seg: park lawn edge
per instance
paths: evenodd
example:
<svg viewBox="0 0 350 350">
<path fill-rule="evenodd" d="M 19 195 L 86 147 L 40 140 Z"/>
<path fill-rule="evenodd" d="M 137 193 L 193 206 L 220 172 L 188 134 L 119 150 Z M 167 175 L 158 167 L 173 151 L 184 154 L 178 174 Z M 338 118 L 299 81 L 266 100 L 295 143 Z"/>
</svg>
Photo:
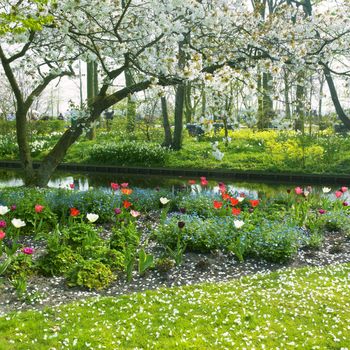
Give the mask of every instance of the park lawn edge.
<svg viewBox="0 0 350 350">
<path fill-rule="evenodd" d="M 290 268 L 268 274 L 260 273 L 224 283 L 195 285 L 135 293 L 116 298 L 110 297 L 91 298 L 53 308 L 46 308 L 41 311 L 28 311 L 9 314 L 0 318 L 0 349 L 140 349 L 225 349 L 257 348 L 278 349 L 348 349 L 350 336 L 350 299 L 349 286 L 350 264 L 339 264 L 330 266 L 294 269 Z"/>
</svg>

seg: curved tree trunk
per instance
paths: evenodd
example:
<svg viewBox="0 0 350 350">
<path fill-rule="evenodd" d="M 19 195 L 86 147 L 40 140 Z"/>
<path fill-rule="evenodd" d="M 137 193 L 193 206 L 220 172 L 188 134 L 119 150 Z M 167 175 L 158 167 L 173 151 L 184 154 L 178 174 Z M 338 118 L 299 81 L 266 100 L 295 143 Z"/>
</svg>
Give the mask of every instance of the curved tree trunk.
<svg viewBox="0 0 350 350">
<path fill-rule="evenodd" d="M 332 100 L 337 114 L 339 118 L 347 129 L 350 130 L 350 119 L 346 114 L 341 105 L 335 85 L 330 71 L 328 67 L 329 66 L 324 65 L 323 71 L 328 85 Z"/>
</svg>

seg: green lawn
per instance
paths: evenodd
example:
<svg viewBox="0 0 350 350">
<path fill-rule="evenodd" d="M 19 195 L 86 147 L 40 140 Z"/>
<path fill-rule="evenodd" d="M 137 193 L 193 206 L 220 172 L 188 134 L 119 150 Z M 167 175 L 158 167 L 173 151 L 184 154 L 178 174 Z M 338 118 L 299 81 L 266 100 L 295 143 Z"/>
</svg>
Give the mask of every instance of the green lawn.
<svg viewBox="0 0 350 350">
<path fill-rule="evenodd" d="M 350 300 L 349 285 L 350 263 L 323 268 L 308 268 L 289 270 L 282 272 L 247 277 L 229 283 L 200 285 L 139 293 L 117 298 L 91 299 L 53 309 L 46 309 L 41 312 L 30 312 L 16 313 L 0 318 L 0 349 L 136 349 L 146 348 L 163 349 L 297 349 L 344 349 L 349 346 L 350 332 Z"/>
</svg>

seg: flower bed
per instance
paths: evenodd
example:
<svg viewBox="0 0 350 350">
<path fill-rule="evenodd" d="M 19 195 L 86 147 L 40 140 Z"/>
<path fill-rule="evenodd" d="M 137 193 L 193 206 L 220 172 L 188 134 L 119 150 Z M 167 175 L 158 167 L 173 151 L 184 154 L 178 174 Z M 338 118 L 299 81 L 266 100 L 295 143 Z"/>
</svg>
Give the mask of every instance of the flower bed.
<svg viewBox="0 0 350 350">
<path fill-rule="evenodd" d="M 231 193 L 223 183 L 219 184 L 217 192 L 206 191 L 207 181 L 203 176 L 198 182 L 192 180 L 174 195 L 161 190 L 143 190 L 130 188 L 128 183 L 112 183 L 109 191 L 76 191 L 73 184 L 67 189 L 52 190 L 10 189 L 2 191 L 0 198 L 0 274 L 8 292 L 3 295 L 0 303 L 5 303 L 4 298 L 10 298 L 15 306 L 14 295 L 20 303 L 32 304 L 40 301 L 51 302 L 45 295 L 47 285 L 57 281 L 66 296 L 78 289 L 83 293 L 109 293 L 117 294 L 130 290 L 210 280 L 220 281 L 262 269 L 272 270 L 285 265 L 324 264 L 340 261 L 349 262 L 350 208 L 346 200 L 348 191 L 346 187 L 333 190 L 325 187 L 320 195 L 311 188 L 298 187 L 275 198 L 250 198 L 246 193 Z"/>
</svg>

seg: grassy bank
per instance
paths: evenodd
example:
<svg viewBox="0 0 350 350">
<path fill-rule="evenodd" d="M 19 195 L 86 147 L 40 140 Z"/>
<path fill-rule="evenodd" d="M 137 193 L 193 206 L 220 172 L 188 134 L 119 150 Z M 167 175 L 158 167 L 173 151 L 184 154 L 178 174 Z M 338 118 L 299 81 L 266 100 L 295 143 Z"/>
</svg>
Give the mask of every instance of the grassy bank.
<svg viewBox="0 0 350 350">
<path fill-rule="evenodd" d="M 275 130 L 257 131 L 250 129 L 243 129 L 229 132 L 229 142 L 223 142 L 224 135 L 223 131 L 211 132 L 197 138 L 189 136 L 184 130 L 183 147 L 181 151 L 170 151 L 159 146 L 163 140 L 163 132 L 160 126 L 151 128 L 148 139 L 141 130 L 126 134 L 123 124 L 119 125 L 115 119 L 110 132 L 102 128 L 97 130 L 97 138 L 93 141 L 87 139 L 83 136 L 71 147 L 65 158 L 65 162 L 111 165 L 156 166 L 176 168 L 196 168 L 253 171 L 331 174 L 350 174 L 350 136 L 335 134 L 330 130 L 303 134 L 292 131 L 279 131 Z M 57 141 L 60 135 L 64 130 L 64 124 L 59 126 L 55 124 L 45 129 L 41 126 L 40 132 L 32 132 L 31 137 L 32 154 L 35 160 L 39 160 L 43 158 Z M 18 159 L 18 150 L 14 132 L 9 132 L 0 136 L 0 159 Z M 224 155 L 221 161 L 214 158 L 213 151 L 213 142 L 218 142 L 217 147 Z"/>
</svg>

